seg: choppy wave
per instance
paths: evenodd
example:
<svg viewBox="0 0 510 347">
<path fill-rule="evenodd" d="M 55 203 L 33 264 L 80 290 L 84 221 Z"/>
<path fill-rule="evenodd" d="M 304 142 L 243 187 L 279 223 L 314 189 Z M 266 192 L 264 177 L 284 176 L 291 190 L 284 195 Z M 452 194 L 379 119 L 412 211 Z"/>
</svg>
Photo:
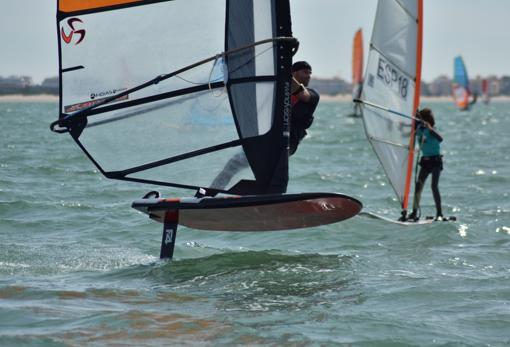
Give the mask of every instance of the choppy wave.
<svg viewBox="0 0 510 347">
<path fill-rule="evenodd" d="M 0 103 L 0 125 L 3 135 L 0 147 L 0 345 L 129 345 L 140 346 L 165 345 L 248 345 L 252 346 L 367 345 L 431 345 L 508 345 L 510 268 L 507 261 L 510 244 L 509 147 L 510 112 L 507 104 L 477 105 L 471 112 L 459 114 L 450 103 L 432 103 L 439 130 L 445 139 L 443 146 L 445 166 L 440 183 L 444 212 L 459 219 L 454 223 L 446 222 L 417 227 L 404 227 L 359 216 L 341 223 L 309 229 L 260 234 L 208 232 L 179 228 L 174 261 L 158 260 L 161 226 L 130 207 L 130 203 L 155 187 L 110 181 L 101 177 L 68 136 L 51 134 L 47 126 L 57 115 L 57 103 Z M 350 103 L 321 103 L 309 135 L 290 161 L 290 191 L 337 191 L 360 198 L 365 209 L 396 219 L 400 208 L 363 133 L 361 120 L 345 117 L 351 110 Z M 428 183 L 422 198 L 422 215 L 433 215 L 435 211 Z M 161 189 L 163 195 L 180 194 L 175 190 Z"/>
</svg>

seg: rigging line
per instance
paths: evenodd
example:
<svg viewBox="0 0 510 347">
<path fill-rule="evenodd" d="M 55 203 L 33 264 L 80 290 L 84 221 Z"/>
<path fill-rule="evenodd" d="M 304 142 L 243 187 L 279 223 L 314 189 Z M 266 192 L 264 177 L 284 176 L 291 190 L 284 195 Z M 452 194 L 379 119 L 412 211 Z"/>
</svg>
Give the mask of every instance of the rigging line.
<svg viewBox="0 0 510 347">
<path fill-rule="evenodd" d="M 253 61 L 258 57 L 273 48 L 274 47 L 270 47 L 254 56 L 244 63 L 240 65 L 231 71 L 230 72 L 230 73 L 234 73 L 236 72 Z M 179 75 L 174 76 L 188 83 L 195 85 L 202 85 L 206 83 L 202 82 L 195 82 L 185 78 Z M 209 76 L 209 81 L 215 83 L 213 82 L 218 82 L 221 80 L 219 79 L 215 80 L 211 80 Z M 213 70 L 216 64 L 217 59 L 216 59 L 212 69 Z M 211 73 L 210 76 L 212 75 Z"/>
<path fill-rule="evenodd" d="M 275 47 L 271 46 L 260 52 L 249 59 L 244 63 L 238 66 L 231 71 L 227 71 L 228 75 L 233 74 L 254 61 L 260 56 Z M 212 92 L 211 83 L 211 78 L 217 59 L 213 65 L 209 77 L 209 90 L 211 90 Z M 214 94 L 213 90 L 212 95 L 216 97 L 220 97 L 223 93 L 225 89 L 227 84 L 225 80 L 224 83 L 225 81 L 223 88 L 220 92 L 219 94 Z"/>
<path fill-rule="evenodd" d="M 379 138 L 373 136 L 369 136 L 369 139 L 373 141 L 390 145 L 397 147 L 400 147 L 409 150 L 409 146 L 407 145 L 394 142 L 393 142 Z"/>
<path fill-rule="evenodd" d="M 91 106 L 68 115 L 52 123 L 49 127 L 53 130 L 56 125 L 64 127 L 68 127 L 70 120 L 80 116 L 86 116 L 88 112 L 112 101 L 155 84 L 184 72 L 211 61 L 215 60 L 219 57 L 223 57 L 228 55 L 237 53 L 265 43 L 274 42 L 285 41 L 297 44 L 297 39 L 293 37 L 275 37 L 273 38 L 267 39 L 255 42 L 251 44 L 220 53 L 187 66 L 175 71 L 165 74 L 160 75 L 144 83 L 113 96 L 106 98 Z"/>
<path fill-rule="evenodd" d="M 218 57 L 217 57 L 214 62 L 212 67 L 211 68 L 208 80 L 208 88 L 211 93 L 212 96 L 215 97 L 221 97 L 224 93 L 225 88 L 226 88 L 225 73 L 223 70 L 224 81 L 224 85 L 220 92 L 217 94 L 215 94 L 212 88 L 211 81 L 212 83 L 211 79 L 213 74 L 214 68 L 215 70 L 216 65 L 220 58 Z M 223 57 L 221 57 L 222 60 L 220 61 L 223 61 Z"/>
<path fill-rule="evenodd" d="M 393 110 L 389 109 L 389 108 L 372 103 L 364 100 L 358 99 L 353 99 L 353 102 L 362 104 L 376 108 L 383 110 L 396 115 L 402 117 L 413 120 L 417 122 L 422 122 L 422 120 L 415 117 L 409 116 L 400 112 Z"/>
<path fill-rule="evenodd" d="M 206 83 L 200 82 L 194 82 L 183 77 L 179 75 L 174 76 L 177 78 L 178 78 L 187 83 L 195 85 L 203 85 Z M 215 83 L 220 81 L 220 79 L 215 80 L 209 81 Z"/>
</svg>

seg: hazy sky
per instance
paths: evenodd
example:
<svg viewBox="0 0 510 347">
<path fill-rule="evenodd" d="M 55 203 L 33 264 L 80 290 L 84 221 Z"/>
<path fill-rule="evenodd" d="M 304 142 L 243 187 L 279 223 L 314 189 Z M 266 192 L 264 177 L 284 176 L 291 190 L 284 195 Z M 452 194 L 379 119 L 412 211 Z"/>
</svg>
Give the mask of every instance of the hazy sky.
<svg viewBox="0 0 510 347">
<path fill-rule="evenodd" d="M 470 76 L 484 75 L 510 75 L 510 31 L 507 24 L 510 20 L 510 0 L 424 0 L 424 22 L 423 79 L 427 82 L 442 74 L 452 75 L 454 55 L 462 54 Z M 291 0 L 293 27 L 293 34 L 302 42 L 296 58 L 307 60 L 312 64 L 314 76 L 324 77 L 339 76 L 350 81 L 352 40 L 355 30 L 363 28 L 366 54 L 376 8 L 377 0 Z M 35 82 L 41 82 L 43 78 L 58 75 L 57 52 L 57 38 L 55 18 L 56 0 L 1 0 L 0 23 L 0 75 L 22 74 L 34 76 Z"/>
</svg>

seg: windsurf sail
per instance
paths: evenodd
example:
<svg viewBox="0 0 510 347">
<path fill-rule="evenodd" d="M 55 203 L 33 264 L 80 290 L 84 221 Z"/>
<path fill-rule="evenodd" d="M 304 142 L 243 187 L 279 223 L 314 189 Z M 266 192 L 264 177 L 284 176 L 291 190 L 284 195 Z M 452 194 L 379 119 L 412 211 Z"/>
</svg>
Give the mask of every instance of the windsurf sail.
<svg viewBox="0 0 510 347">
<path fill-rule="evenodd" d="M 363 41 L 362 28 L 356 31 L 353 41 L 352 56 L 352 93 L 353 99 L 359 99 L 361 95 L 362 88 L 363 82 Z M 359 105 L 355 103 L 354 108 L 354 114 L 360 116 L 359 111 Z"/>
<path fill-rule="evenodd" d="M 292 55 L 297 48 L 297 40 L 292 37 L 289 0 L 148 0 L 59 0 L 57 13 L 60 85 L 59 119 L 52 124 L 52 130 L 69 134 L 102 174 L 109 178 L 197 190 L 202 187 L 240 194 L 285 193 L 288 177 L 288 145 L 290 106 L 290 86 Z M 211 187 L 213 180 L 236 155 L 246 161 L 245 169 L 235 174 L 226 187 Z"/>
<path fill-rule="evenodd" d="M 462 110 L 467 110 L 470 104 L 475 103 L 470 101 L 471 93 L 468 74 L 463 60 L 461 56 L 454 57 L 454 79 L 452 88 L 453 92 L 454 100 L 458 108 Z"/>
<path fill-rule="evenodd" d="M 359 101 L 361 105 L 365 132 L 394 190 L 403 210 L 407 210 L 413 169 L 414 149 L 414 115 L 419 105 L 420 91 L 422 51 L 423 0 L 380 0 L 378 3 L 361 97 Z"/>
<path fill-rule="evenodd" d="M 488 79 L 484 79 L 483 78 L 481 87 L 482 91 L 482 97 L 484 104 L 488 104 L 490 101 L 490 90 L 489 83 Z"/>
</svg>

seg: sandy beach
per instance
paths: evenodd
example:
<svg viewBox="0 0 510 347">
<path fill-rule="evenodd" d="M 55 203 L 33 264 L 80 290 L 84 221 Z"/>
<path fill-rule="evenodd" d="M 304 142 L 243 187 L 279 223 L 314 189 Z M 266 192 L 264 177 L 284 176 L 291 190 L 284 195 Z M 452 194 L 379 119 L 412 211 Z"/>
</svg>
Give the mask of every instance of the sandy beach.
<svg viewBox="0 0 510 347">
<path fill-rule="evenodd" d="M 58 102 L 59 98 L 58 96 L 54 95 L 47 94 L 29 95 L 13 94 L 11 95 L 0 95 L 0 102 Z"/>
</svg>

